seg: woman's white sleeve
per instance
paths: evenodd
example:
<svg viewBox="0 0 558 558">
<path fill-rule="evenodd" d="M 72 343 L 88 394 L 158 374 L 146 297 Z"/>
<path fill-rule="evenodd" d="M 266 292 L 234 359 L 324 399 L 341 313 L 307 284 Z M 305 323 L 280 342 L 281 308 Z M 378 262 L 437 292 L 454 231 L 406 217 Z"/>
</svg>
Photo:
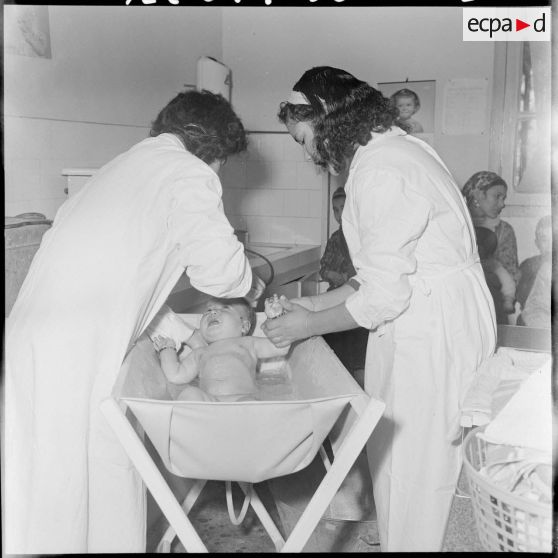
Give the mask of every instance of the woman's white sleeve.
<svg viewBox="0 0 558 558">
<path fill-rule="evenodd" d="M 168 220 L 169 230 L 180 251 L 179 256 L 193 287 L 212 296 L 223 297 L 239 297 L 247 294 L 252 284 L 252 272 L 242 244 L 238 240 L 231 225 L 225 215 L 221 198 L 222 190 L 218 178 L 213 174 L 200 173 L 199 177 L 190 177 L 186 180 L 177 181 L 174 186 L 173 208 Z"/>
<path fill-rule="evenodd" d="M 355 278 L 360 282 L 360 289 L 349 296 L 345 303 L 349 312 L 358 324 L 369 329 L 374 329 L 383 323 L 397 317 L 408 307 L 412 290 L 408 276 L 416 271 L 415 247 L 429 220 L 431 206 L 427 199 L 418 193 L 416 188 L 411 187 L 395 169 L 369 169 L 356 172 L 353 181 L 355 215 L 361 250 L 352 255 L 357 274 Z"/>
</svg>

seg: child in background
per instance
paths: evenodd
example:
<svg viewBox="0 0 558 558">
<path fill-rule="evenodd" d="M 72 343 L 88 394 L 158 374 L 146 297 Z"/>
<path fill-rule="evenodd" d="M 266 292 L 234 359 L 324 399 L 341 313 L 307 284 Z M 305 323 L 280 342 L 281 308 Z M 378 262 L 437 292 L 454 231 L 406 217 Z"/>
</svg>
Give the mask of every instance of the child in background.
<svg viewBox="0 0 558 558">
<path fill-rule="evenodd" d="M 543 260 L 538 270 L 531 289 L 520 314 L 517 320 L 517 325 L 538 328 L 550 329 L 552 324 L 552 262 L 551 257 Z"/>
<path fill-rule="evenodd" d="M 350 278 L 357 274 L 352 263 L 347 244 L 342 229 L 342 215 L 346 198 L 344 189 L 340 187 L 332 194 L 332 205 L 334 217 L 340 228 L 332 234 L 328 241 L 323 255 L 320 261 L 320 277 L 329 283 L 328 292 L 341 286 Z M 323 337 L 342 363 L 363 388 L 364 382 L 364 367 L 369 331 L 364 328 L 360 327 L 352 330 L 326 334 Z"/>
<path fill-rule="evenodd" d="M 544 261 L 551 260 L 552 248 L 552 217 L 549 215 L 543 217 L 538 221 L 535 232 L 535 243 L 540 253 L 536 256 L 530 257 L 524 260 L 519 267 L 519 280 L 517 288 L 517 299 L 522 309 L 524 308 L 527 299 L 531 291 L 539 269 Z"/>
<path fill-rule="evenodd" d="M 397 124 L 402 124 L 402 127 L 411 134 L 420 133 L 424 132 L 423 127 L 420 122 L 412 117 L 420 110 L 420 100 L 417 94 L 413 91 L 409 89 L 402 89 L 395 92 L 391 97 L 392 104 L 399 110 L 399 116 L 397 120 Z"/>
<path fill-rule="evenodd" d="M 178 394 L 177 400 L 207 401 L 234 401 L 253 400 L 256 389 L 255 377 L 258 359 L 285 356 L 290 347 L 277 349 L 267 337 L 255 337 L 249 336 L 255 326 L 255 313 L 249 302 L 243 298 L 229 299 L 210 299 L 205 312 L 200 319 L 199 335 L 206 345 L 194 349 L 185 356 L 179 356 L 174 339 L 154 334 L 151 338 L 159 355 L 162 369 L 168 381 L 172 384 L 189 384 L 199 377 L 199 386 L 188 385 Z"/>
<path fill-rule="evenodd" d="M 335 220 L 339 225 L 339 229 L 333 232 L 326 245 L 324 253 L 320 261 L 321 266 L 319 272 L 321 279 L 329 283 L 328 291 L 336 288 L 342 285 L 351 277 L 357 274 L 352 263 L 345 238 L 342 229 L 342 215 L 346 198 L 345 190 L 339 186 L 332 195 L 332 207 Z"/>
<path fill-rule="evenodd" d="M 478 226 L 475 227 L 477 246 L 481 262 L 486 280 L 493 297 L 496 311 L 497 323 L 508 324 L 507 315 L 515 313 L 515 303 L 516 285 L 512 276 L 495 256 L 498 242 L 496 233 L 488 228 Z"/>
</svg>

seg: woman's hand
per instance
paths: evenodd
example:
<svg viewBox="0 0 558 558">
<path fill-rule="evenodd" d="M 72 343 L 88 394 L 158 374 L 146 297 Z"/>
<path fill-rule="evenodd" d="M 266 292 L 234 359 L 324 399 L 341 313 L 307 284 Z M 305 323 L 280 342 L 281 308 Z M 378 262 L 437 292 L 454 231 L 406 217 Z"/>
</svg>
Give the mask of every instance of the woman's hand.
<svg viewBox="0 0 558 558">
<path fill-rule="evenodd" d="M 283 348 L 288 346 L 295 341 L 309 337 L 308 320 L 311 312 L 302 306 L 291 301 L 282 301 L 284 307 L 287 311 L 287 314 L 273 319 L 266 320 L 262 325 L 262 329 L 266 335 L 276 347 Z"/>
</svg>

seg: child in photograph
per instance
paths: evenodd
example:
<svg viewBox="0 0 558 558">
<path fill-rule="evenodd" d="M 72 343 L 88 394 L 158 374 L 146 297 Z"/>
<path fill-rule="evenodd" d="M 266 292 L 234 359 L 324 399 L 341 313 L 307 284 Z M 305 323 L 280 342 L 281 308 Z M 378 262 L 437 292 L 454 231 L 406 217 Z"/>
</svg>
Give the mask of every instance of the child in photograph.
<svg viewBox="0 0 558 558">
<path fill-rule="evenodd" d="M 245 298 L 225 299 L 213 298 L 208 302 L 207 309 L 202 315 L 198 331 L 200 337 L 206 345 L 194 349 L 184 356 L 178 354 L 176 339 L 152 333 L 152 340 L 159 355 L 161 367 L 169 383 L 174 384 L 187 384 L 175 399 L 179 400 L 202 401 L 234 401 L 253 400 L 257 388 L 255 379 L 258 359 L 268 358 L 287 355 L 289 347 L 277 349 L 267 337 L 251 337 L 256 322 L 255 313 L 249 302 Z M 198 386 L 190 384 L 198 378 Z"/>
<path fill-rule="evenodd" d="M 420 100 L 417 94 L 412 90 L 404 88 L 394 93 L 391 97 L 392 102 L 399 112 L 397 123 L 402 125 L 402 127 L 411 134 L 419 133 L 423 133 L 424 131 L 422 124 L 412 116 L 420 110 Z"/>
</svg>

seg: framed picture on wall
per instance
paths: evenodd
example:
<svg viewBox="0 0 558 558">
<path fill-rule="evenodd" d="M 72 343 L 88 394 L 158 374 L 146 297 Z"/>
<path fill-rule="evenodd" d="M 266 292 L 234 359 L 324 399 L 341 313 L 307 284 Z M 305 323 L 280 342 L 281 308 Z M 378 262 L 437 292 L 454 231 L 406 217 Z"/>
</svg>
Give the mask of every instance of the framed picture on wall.
<svg viewBox="0 0 558 558">
<path fill-rule="evenodd" d="M 4 53 L 22 56 L 45 58 L 51 59 L 51 51 L 48 6 L 44 5 L 31 6 L 23 5 L 10 5 L 4 7 Z"/>
<path fill-rule="evenodd" d="M 378 83 L 378 88 L 384 96 L 390 98 L 394 104 L 399 110 L 399 121 L 407 125 L 410 133 L 427 140 L 432 138 L 434 131 L 435 98 L 436 84 L 435 80 L 390 82 Z"/>
</svg>

